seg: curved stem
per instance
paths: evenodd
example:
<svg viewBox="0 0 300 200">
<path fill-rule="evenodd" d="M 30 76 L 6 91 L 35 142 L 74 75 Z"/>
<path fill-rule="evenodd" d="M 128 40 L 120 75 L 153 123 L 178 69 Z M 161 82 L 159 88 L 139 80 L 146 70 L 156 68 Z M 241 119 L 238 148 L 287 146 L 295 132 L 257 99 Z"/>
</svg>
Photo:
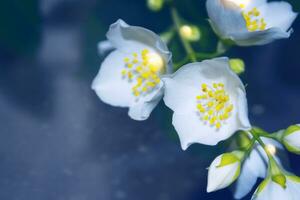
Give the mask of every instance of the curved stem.
<svg viewBox="0 0 300 200">
<path fill-rule="evenodd" d="M 180 31 L 181 23 L 179 15 L 175 7 L 173 6 L 171 6 L 171 13 L 172 19 L 174 23 L 181 42 L 187 54 L 192 62 L 196 62 L 197 60 L 196 55 L 191 45 L 186 39 L 181 36 Z"/>
<path fill-rule="evenodd" d="M 188 63 L 189 59 L 190 60 L 189 56 L 187 56 L 180 61 L 181 62 L 175 63 L 174 64 L 174 69 L 175 71 L 181 67 L 183 65 L 187 63 Z"/>
</svg>

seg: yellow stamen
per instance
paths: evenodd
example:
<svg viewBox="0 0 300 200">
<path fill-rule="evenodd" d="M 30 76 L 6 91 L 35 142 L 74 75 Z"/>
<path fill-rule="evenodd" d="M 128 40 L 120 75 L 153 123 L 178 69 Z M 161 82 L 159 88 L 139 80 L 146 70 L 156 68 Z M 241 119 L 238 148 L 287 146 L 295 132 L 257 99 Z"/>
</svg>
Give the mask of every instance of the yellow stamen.
<svg viewBox="0 0 300 200">
<path fill-rule="evenodd" d="M 159 79 L 160 74 L 164 73 L 165 63 L 163 59 L 158 53 L 151 51 L 147 49 L 143 49 L 140 53 L 136 53 L 136 52 L 132 54 L 132 58 L 128 57 L 124 58 L 125 68 L 121 71 L 121 75 L 134 83 L 132 90 L 133 95 L 137 97 L 150 93 L 160 82 L 160 77 Z"/>
<path fill-rule="evenodd" d="M 220 129 L 227 119 L 230 117 L 233 110 L 234 109 L 233 104 L 230 103 L 230 97 L 227 93 L 225 89 L 225 87 L 223 83 L 212 83 L 212 86 L 208 86 L 210 85 L 204 83 L 204 84 L 201 85 L 201 94 L 196 96 L 197 104 L 197 110 L 200 114 L 201 118 L 204 122 L 208 122 L 209 125 L 218 129 Z"/>
</svg>

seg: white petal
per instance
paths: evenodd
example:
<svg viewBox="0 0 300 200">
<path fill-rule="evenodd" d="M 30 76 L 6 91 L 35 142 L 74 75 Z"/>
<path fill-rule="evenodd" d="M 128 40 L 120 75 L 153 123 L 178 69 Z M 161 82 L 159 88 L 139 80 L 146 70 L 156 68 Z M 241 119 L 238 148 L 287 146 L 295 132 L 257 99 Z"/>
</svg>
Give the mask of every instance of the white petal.
<svg viewBox="0 0 300 200">
<path fill-rule="evenodd" d="M 98 52 L 100 56 L 103 56 L 107 53 L 113 50 L 114 48 L 111 42 L 107 40 L 103 40 L 105 41 L 100 41 L 98 44 Z"/>
<path fill-rule="evenodd" d="M 132 85 L 126 80 L 122 78 L 121 71 L 125 68 L 125 64 L 123 60 L 127 55 L 119 51 L 114 51 L 108 55 L 101 65 L 98 75 L 95 78 L 92 84 L 92 89 L 94 89 L 97 94 L 102 101 L 113 106 L 128 107 L 134 99 L 132 92 Z"/>
<path fill-rule="evenodd" d="M 235 162 L 226 166 L 218 167 L 221 161 L 222 155 L 220 155 L 212 162 L 209 168 L 208 177 L 207 193 L 208 192 L 210 192 L 222 189 L 230 185 L 235 179 L 239 169 L 240 169 L 240 162 Z"/>
<path fill-rule="evenodd" d="M 247 195 L 252 189 L 255 184 L 257 180 L 257 177 L 249 171 L 248 170 L 246 167 L 242 167 L 242 170 L 240 175 L 236 183 L 236 188 L 234 194 L 234 198 L 236 199 L 240 199 Z"/>
<path fill-rule="evenodd" d="M 194 63 L 181 67 L 176 73 L 170 77 L 163 78 L 165 85 L 165 92 L 164 101 L 166 105 L 174 111 L 173 120 L 173 124 L 180 138 L 182 148 L 185 150 L 188 146 L 194 143 L 198 143 L 210 145 L 214 145 L 221 141 L 226 139 L 232 135 L 236 130 L 248 130 L 250 126 L 247 116 L 247 106 L 244 91 L 244 87 L 239 78 L 229 68 L 228 63 L 228 59 L 224 58 L 215 58 L 217 59 L 207 60 L 200 63 Z M 196 97 L 199 93 L 201 84 L 204 83 L 211 84 L 219 81 L 224 83 L 226 87 L 226 90 L 232 98 L 232 102 L 235 108 L 232 113 L 232 115 L 223 126 L 219 130 L 204 123 L 200 118 L 197 112 L 196 105 L 197 104 Z"/>
<path fill-rule="evenodd" d="M 234 33 L 245 32 L 247 32 L 246 25 L 245 21 L 242 16 L 241 11 L 238 7 L 238 6 L 231 2 L 226 0 L 206 0 L 206 4 L 208 15 L 210 19 L 210 23 L 212 26 L 215 32 L 221 37 L 225 39 L 231 39 L 231 35 Z"/>
<path fill-rule="evenodd" d="M 172 56 L 168 49 L 166 45 L 161 39 L 158 35 L 149 30 L 142 27 L 134 26 L 130 26 L 123 21 L 119 19 L 118 21 L 111 25 L 109 30 L 106 36 L 107 36 L 108 40 L 112 43 L 114 47 L 124 52 L 134 52 L 141 49 L 141 46 L 146 46 L 150 47 L 160 54 L 164 59 L 167 64 L 167 73 L 171 73 L 172 69 L 171 58 Z"/>
<path fill-rule="evenodd" d="M 257 178 L 264 178 L 266 175 L 267 166 L 266 163 L 267 162 L 264 157 L 259 150 L 256 149 L 257 147 L 252 150 L 252 151 L 250 155 L 244 162 L 242 167 L 241 174 L 237 181 L 236 188 L 234 195 L 235 199 L 240 199 L 242 198 L 249 193 L 255 184 L 257 180 Z"/>
<path fill-rule="evenodd" d="M 291 180 L 288 177 L 287 182 L 287 187 L 289 191 L 291 198 L 291 200 L 298 200 L 300 196 L 300 184 L 299 182 L 295 182 Z"/>
<path fill-rule="evenodd" d="M 267 4 L 266 4 L 259 8 L 261 11 L 263 16 L 262 16 L 265 20 L 267 24 L 267 27 L 275 27 L 279 28 L 283 31 L 286 32 L 291 26 L 293 22 L 296 18 L 298 14 L 292 11 L 292 7 L 288 2 L 284 2 L 282 1 L 280 2 L 271 2 Z"/>
<path fill-rule="evenodd" d="M 161 99 L 163 95 L 163 83 L 161 82 L 157 87 L 156 89 L 146 96 L 142 98 L 138 101 L 134 101 L 130 106 L 129 113 L 128 113 L 131 118 L 137 120 L 146 120 L 150 115 L 152 111 L 157 105 Z"/>
<path fill-rule="evenodd" d="M 267 3 L 267 0 L 246 0 L 250 2 L 249 3 L 245 9 L 246 10 L 250 10 L 255 7 L 259 7 L 262 6 Z"/>
<path fill-rule="evenodd" d="M 292 29 L 287 32 L 281 30 L 280 28 L 275 27 L 262 31 L 246 32 L 240 33 L 236 33 L 232 34 L 232 38 L 236 43 L 237 44 L 241 46 L 261 45 L 264 45 L 270 43 L 275 40 L 287 38 L 289 38 L 291 33 L 292 33 Z"/>
<path fill-rule="evenodd" d="M 288 145 L 294 147 L 292 148 L 300 149 L 300 130 L 298 131 L 296 131 L 291 134 L 290 134 L 285 137 L 284 138 L 285 141 Z"/>
</svg>

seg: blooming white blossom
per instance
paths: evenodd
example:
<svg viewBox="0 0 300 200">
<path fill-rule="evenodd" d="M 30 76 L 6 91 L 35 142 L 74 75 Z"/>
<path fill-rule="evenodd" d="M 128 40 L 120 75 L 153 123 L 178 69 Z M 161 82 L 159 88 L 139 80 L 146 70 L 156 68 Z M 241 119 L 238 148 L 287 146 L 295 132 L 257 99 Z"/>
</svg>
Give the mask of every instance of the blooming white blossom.
<svg viewBox="0 0 300 200">
<path fill-rule="evenodd" d="M 298 154 L 300 154 L 300 125 L 292 125 L 283 133 L 283 137 L 282 139 L 283 143 L 287 149 L 291 152 Z"/>
<path fill-rule="evenodd" d="M 251 199 L 253 200 L 298 200 L 300 196 L 300 178 L 292 175 L 285 175 L 286 183 L 285 181 L 285 186 L 283 186 L 273 181 L 271 177 L 269 177 L 262 182 Z"/>
<path fill-rule="evenodd" d="M 111 43 L 115 50 L 108 55 L 101 65 L 99 72 L 92 84 L 92 87 L 102 101 L 113 106 L 129 107 L 129 116 L 136 120 L 144 120 L 148 118 L 151 112 L 162 98 L 163 92 L 163 83 L 161 80 L 161 75 L 171 73 L 172 71 L 171 54 L 163 41 L 154 33 L 142 27 L 130 26 L 120 19 L 117 22 L 111 25 L 107 35 L 107 40 Z"/>
<path fill-rule="evenodd" d="M 256 183 L 258 178 L 265 178 L 267 175 L 267 168 L 268 158 L 266 154 L 264 149 L 258 144 L 255 144 L 255 146 L 251 152 L 248 158 L 246 158 L 242 165 L 240 176 L 238 178 L 236 182 L 234 194 L 234 198 L 236 199 L 240 199 L 242 198 L 250 192 Z M 266 145 L 266 150 L 270 152 L 275 158 L 276 161 L 281 165 L 277 152 L 280 150 L 283 150 L 283 146 L 279 143 L 274 140 L 266 138 L 261 138 Z"/>
<path fill-rule="evenodd" d="M 247 103 L 244 85 L 239 78 L 230 68 L 228 58 L 218 58 L 210 60 L 206 60 L 202 62 L 188 64 L 182 67 L 171 76 L 163 78 L 165 85 L 165 92 L 164 101 L 166 105 L 174 111 L 173 118 L 173 124 L 180 138 L 182 148 L 185 150 L 193 143 L 198 143 L 210 145 L 214 145 L 223 140 L 227 139 L 238 130 L 249 130 L 251 127 L 248 118 Z"/>
<path fill-rule="evenodd" d="M 290 4 L 282 1 L 278 2 L 268 2 L 265 0 L 207 0 L 207 9 L 211 25 L 214 30 L 221 38 L 234 41 L 238 45 L 244 46 L 255 45 L 261 45 L 269 43 L 277 39 L 288 38 L 292 31 L 291 26 L 297 15 L 297 13 L 293 12 Z"/>
<path fill-rule="evenodd" d="M 207 192 L 210 192 L 222 189 L 227 187 L 236 180 L 240 173 L 241 165 L 241 159 L 244 155 L 244 153 L 240 151 L 236 151 L 231 153 L 226 153 L 218 156 L 211 164 L 209 168 L 208 177 Z"/>
</svg>

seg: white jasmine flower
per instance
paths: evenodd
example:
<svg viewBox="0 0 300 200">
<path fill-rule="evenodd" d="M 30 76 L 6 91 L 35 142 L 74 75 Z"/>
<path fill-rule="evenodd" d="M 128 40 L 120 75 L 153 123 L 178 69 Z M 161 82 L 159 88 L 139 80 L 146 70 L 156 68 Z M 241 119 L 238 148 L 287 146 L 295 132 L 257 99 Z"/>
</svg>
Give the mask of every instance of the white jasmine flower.
<svg viewBox="0 0 300 200">
<path fill-rule="evenodd" d="M 163 92 L 163 83 L 161 80 L 161 75 L 171 73 L 172 69 L 171 62 L 171 54 L 168 50 L 167 46 L 161 40 L 158 35 L 142 27 L 130 26 L 120 19 L 116 23 L 112 24 L 107 34 L 107 40 L 111 43 L 115 50 L 108 55 L 101 65 L 99 72 L 92 84 L 92 88 L 102 101 L 113 106 L 129 107 L 129 116 L 136 120 L 144 120 L 148 118 L 151 112 L 162 98 Z"/>
<path fill-rule="evenodd" d="M 269 3 L 265 0 L 207 0 L 207 4 L 206 4 L 208 13 L 212 27 L 217 34 L 223 39 L 234 41 L 237 45 L 245 46 L 256 45 L 261 45 L 269 43 L 277 39 L 288 38 L 293 30 L 290 28 L 298 13 L 293 12 L 290 4 L 282 1 L 278 2 L 271 2 Z"/>
<path fill-rule="evenodd" d="M 284 177 L 284 181 L 282 181 L 282 184 L 273 181 L 271 177 L 269 177 L 262 182 L 256 191 L 252 198 L 252 200 L 282 200 L 280 199 L 289 200 L 298 200 L 300 196 L 300 178 L 292 175 L 285 175 Z"/>
<path fill-rule="evenodd" d="M 229 186 L 232 183 L 236 180 L 240 173 L 241 165 L 241 159 L 243 158 L 244 154 L 244 153 L 240 151 L 236 151 L 231 153 L 226 153 L 219 156 L 212 162 L 209 168 L 208 177 L 208 179 L 207 192 L 211 192 L 222 189 Z"/>
<path fill-rule="evenodd" d="M 182 148 L 185 150 L 193 143 L 198 143 L 210 145 L 214 145 L 223 140 L 227 139 L 238 130 L 249 130 L 251 127 L 248 118 L 247 103 L 244 85 L 239 78 L 230 68 L 228 58 L 215 58 L 217 59 L 208 60 L 198 63 L 193 63 L 185 65 L 172 75 L 162 79 L 165 83 L 165 92 L 164 101 L 166 105 L 174 111 L 173 118 L 173 124 L 180 138 Z"/>
<path fill-rule="evenodd" d="M 300 154 L 300 125 L 292 125 L 283 133 L 283 137 L 282 139 L 283 143 L 287 149 L 291 152 L 298 154 Z"/>
</svg>

